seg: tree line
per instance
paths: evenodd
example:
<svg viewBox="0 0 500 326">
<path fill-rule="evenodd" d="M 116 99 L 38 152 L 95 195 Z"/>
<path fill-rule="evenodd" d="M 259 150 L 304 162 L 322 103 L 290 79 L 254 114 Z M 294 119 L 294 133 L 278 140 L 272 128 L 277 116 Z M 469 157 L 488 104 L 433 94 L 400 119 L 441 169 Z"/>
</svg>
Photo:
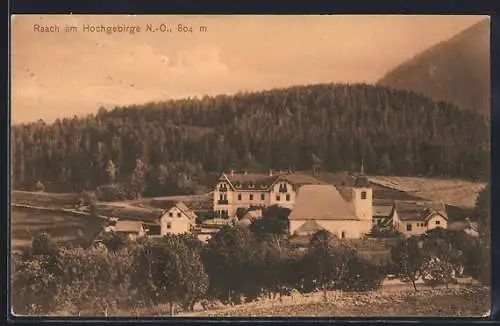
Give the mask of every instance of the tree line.
<svg viewBox="0 0 500 326">
<path fill-rule="evenodd" d="M 412 282 L 416 292 L 416 280 L 422 278 L 426 284 L 433 286 L 453 282 L 457 274 L 467 273 L 487 285 L 491 280 L 491 268 L 488 233 L 489 225 L 488 187 L 481 194 L 476 207 L 480 229 L 480 238 L 471 237 L 463 231 L 434 229 L 421 236 L 406 238 L 396 234 L 391 249 L 391 259 L 384 263 L 377 263 L 362 257 L 358 251 L 327 231 L 321 230 L 313 235 L 305 252 L 298 250 L 284 233 L 280 221 L 284 218 L 268 212 L 263 216 L 264 222 L 253 222 L 249 227 L 227 226 L 218 232 L 205 244 L 192 235 L 168 235 L 160 239 L 144 238 L 136 241 L 111 233 L 102 241 L 106 248 L 66 248 L 55 245 L 45 233 L 34 238 L 31 249 L 13 257 L 13 312 L 20 314 L 36 314 L 61 313 L 76 315 L 82 312 L 93 314 L 112 314 L 122 311 L 132 312 L 140 308 L 166 304 L 171 315 L 179 310 L 192 311 L 196 303 L 206 300 L 234 304 L 256 300 L 264 295 L 281 296 L 295 290 L 304 293 L 321 290 L 326 300 L 330 290 L 369 291 L 378 289 L 386 275 L 392 274 L 404 281 Z M 275 214 L 284 214 L 276 209 Z"/>
<path fill-rule="evenodd" d="M 72 191 L 93 190 L 99 186 L 109 182 L 109 161 L 114 165 L 114 182 L 138 186 L 137 173 L 139 161 L 144 183 L 139 186 L 146 195 L 170 194 L 194 191 L 197 185 L 206 183 L 206 173 L 219 173 L 230 169 L 245 170 L 291 169 L 296 170 L 309 170 L 315 164 L 328 171 L 357 170 L 362 158 L 369 173 L 460 177 L 471 179 L 487 179 L 489 175 L 489 126 L 483 117 L 472 112 L 461 110 L 449 103 L 433 101 L 418 94 L 365 84 L 323 84 L 241 94 L 178 100 L 115 108 L 109 111 L 101 107 L 96 115 L 59 119 L 50 125 L 42 121 L 12 126 L 12 174 L 14 187 L 20 188 L 32 186 L 39 180 L 49 191 Z"/>
</svg>

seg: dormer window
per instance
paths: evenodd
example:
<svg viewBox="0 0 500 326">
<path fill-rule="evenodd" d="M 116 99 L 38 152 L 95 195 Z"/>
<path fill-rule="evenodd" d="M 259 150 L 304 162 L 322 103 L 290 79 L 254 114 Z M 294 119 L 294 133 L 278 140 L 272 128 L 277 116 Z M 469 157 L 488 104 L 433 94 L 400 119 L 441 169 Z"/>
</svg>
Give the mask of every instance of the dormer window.
<svg viewBox="0 0 500 326">
<path fill-rule="evenodd" d="M 219 187 L 219 191 L 222 192 L 227 192 L 227 185 L 225 183 L 221 183 Z"/>
<path fill-rule="evenodd" d="M 262 189 L 268 188 L 266 187 L 268 186 L 264 184 L 260 186 Z"/>
<path fill-rule="evenodd" d="M 255 185 L 254 184 L 250 182 L 248 186 L 250 188 L 255 188 Z"/>
<path fill-rule="evenodd" d="M 241 184 L 238 182 L 239 183 L 235 183 L 235 188 L 239 188 L 237 189 L 241 188 Z"/>
<path fill-rule="evenodd" d="M 287 187 L 287 183 L 286 182 L 282 182 L 281 184 L 280 182 L 279 188 L 279 192 L 283 192 L 284 193 L 288 191 Z"/>
</svg>

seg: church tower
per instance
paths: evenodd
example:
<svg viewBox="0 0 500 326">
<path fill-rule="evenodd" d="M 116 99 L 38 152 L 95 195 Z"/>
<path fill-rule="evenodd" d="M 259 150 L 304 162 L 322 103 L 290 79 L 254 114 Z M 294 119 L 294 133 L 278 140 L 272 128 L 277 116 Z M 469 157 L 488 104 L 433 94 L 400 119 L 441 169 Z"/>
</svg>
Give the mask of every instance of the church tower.
<svg viewBox="0 0 500 326">
<path fill-rule="evenodd" d="M 356 217 L 363 221 L 369 222 L 369 225 L 367 225 L 368 231 L 370 230 L 372 225 L 373 211 L 373 194 L 371 186 L 367 177 L 364 170 L 363 161 L 361 165 L 361 170 L 359 174 L 355 179 L 353 188 L 352 189 L 352 200 L 354 208 L 354 212 Z"/>
</svg>

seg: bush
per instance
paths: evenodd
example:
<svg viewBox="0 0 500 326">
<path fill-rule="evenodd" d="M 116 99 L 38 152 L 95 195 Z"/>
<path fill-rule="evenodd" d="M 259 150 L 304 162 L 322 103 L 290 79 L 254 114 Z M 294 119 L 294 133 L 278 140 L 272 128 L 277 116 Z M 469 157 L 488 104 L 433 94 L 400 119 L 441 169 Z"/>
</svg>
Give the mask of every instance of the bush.
<svg viewBox="0 0 500 326">
<path fill-rule="evenodd" d="M 34 191 L 39 192 L 43 192 L 45 191 L 45 187 L 43 183 L 41 181 L 37 181 L 35 185 L 34 186 Z"/>
<path fill-rule="evenodd" d="M 108 185 L 98 186 L 96 193 L 97 198 L 101 201 L 108 201 L 106 202 L 115 201 L 126 200 L 128 196 L 128 192 L 126 190 L 122 185 L 116 184 L 112 184 Z"/>
<path fill-rule="evenodd" d="M 426 285 L 433 286 L 443 284 L 447 285 L 455 281 L 455 266 L 449 262 L 442 260 L 437 257 L 434 257 L 429 259 L 423 264 L 422 269 L 422 279 Z"/>
<path fill-rule="evenodd" d="M 26 315 L 47 314 L 55 309 L 56 303 L 55 299 L 57 292 L 58 281 L 55 274 L 51 272 L 47 269 L 46 256 L 28 257 L 18 257 L 13 257 L 12 274 L 12 301 L 14 314 Z"/>
<path fill-rule="evenodd" d="M 335 288 L 347 291 L 354 291 L 359 292 L 376 290 L 380 288 L 382 282 L 386 275 L 383 267 L 372 263 L 364 258 L 360 257 L 356 251 L 352 249 L 339 249 L 345 251 L 344 253 L 337 253 L 344 257 L 345 264 L 340 274 L 338 279 L 335 283 Z"/>
<path fill-rule="evenodd" d="M 60 259 L 61 272 L 58 278 L 59 286 L 57 300 L 58 308 L 74 314 L 83 311 L 90 311 L 94 314 L 97 315 L 111 311 L 127 304 L 130 298 L 130 290 L 129 273 L 131 264 L 131 260 L 128 254 L 124 251 L 118 253 L 114 253 L 93 249 L 79 249 L 63 250 Z"/>
</svg>

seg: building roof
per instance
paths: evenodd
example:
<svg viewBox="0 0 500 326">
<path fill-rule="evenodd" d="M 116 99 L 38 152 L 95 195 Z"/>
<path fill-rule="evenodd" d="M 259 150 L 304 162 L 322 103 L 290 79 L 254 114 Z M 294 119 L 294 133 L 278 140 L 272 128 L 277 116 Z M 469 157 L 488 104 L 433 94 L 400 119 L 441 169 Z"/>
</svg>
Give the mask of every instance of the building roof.
<svg viewBox="0 0 500 326">
<path fill-rule="evenodd" d="M 318 231 L 324 229 L 324 228 L 319 225 L 316 221 L 312 220 L 308 220 L 298 228 L 295 232 L 296 235 L 309 235 L 313 234 Z"/>
<path fill-rule="evenodd" d="M 136 221 L 118 220 L 114 228 L 115 232 L 137 233 L 138 233 L 142 230 L 143 226 L 141 221 Z"/>
<path fill-rule="evenodd" d="M 355 177 L 353 186 L 356 188 L 369 188 L 371 187 L 371 183 L 370 183 L 368 178 L 364 173 Z"/>
<path fill-rule="evenodd" d="M 192 210 L 187 207 L 184 203 L 176 201 L 170 201 L 172 202 L 167 202 L 165 203 L 163 212 L 165 213 L 175 207 L 177 208 L 182 212 L 189 218 L 193 220 L 195 220 L 197 216 L 196 215 Z"/>
<path fill-rule="evenodd" d="M 395 201 L 395 208 L 399 219 L 402 220 L 420 221 L 424 221 L 431 217 L 434 214 L 438 214 L 442 216 L 447 219 L 446 209 L 444 204 L 440 202 L 424 201 Z"/>
<path fill-rule="evenodd" d="M 162 214 L 161 210 L 140 208 L 130 208 L 121 208 L 114 211 L 113 214 L 120 220 L 129 220 L 140 221 L 157 222 L 158 219 Z"/>
<path fill-rule="evenodd" d="M 361 170 L 359 175 L 355 178 L 354 183 L 354 187 L 357 188 L 367 188 L 371 187 L 371 185 L 369 181 L 367 176 L 365 174 L 363 161 L 361 165 Z"/>
<path fill-rule="evenodd" d="M 296 201 L 293 209 L 289 217 L 290 220 L 359 220 L 355 216 L 351 205 L 347 203 L 336 188 L 331 185 L 303 185 L 298 191 Z"/>
<path fill-rule="evenodd" d="M 373 206 L 373 216 L 386 216 L 386 217 L 390 216 L 393 208 L 393 206 L 383 205 L 385 206 Z"/>
<path fill-rule="evenodd" d="M 219 179 L 228 181 L 235 190 L 241 190 L 266 191 L 272 187 L 277 182 L 286 180 L 293 185 L 298 187 L 299 186 L 309 184 L 325 184 L 325 183 L 305 173 L 298 173 L 280 172 L 282 173 L 272 174 L 246 173 L 235 173 L 227 174 L 223 173 Z"/>
</svg>

